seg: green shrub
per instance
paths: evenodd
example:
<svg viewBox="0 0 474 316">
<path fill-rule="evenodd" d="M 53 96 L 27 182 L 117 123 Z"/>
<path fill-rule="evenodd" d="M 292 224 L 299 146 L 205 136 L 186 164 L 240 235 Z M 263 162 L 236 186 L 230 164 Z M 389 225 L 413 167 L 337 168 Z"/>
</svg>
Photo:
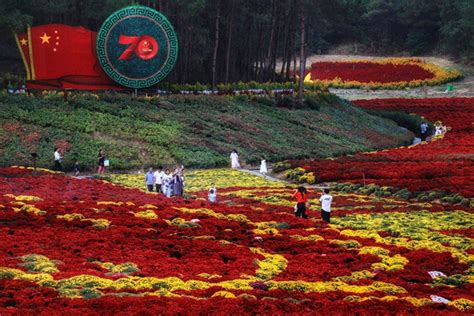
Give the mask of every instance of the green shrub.
<svg viewBox="0 0 474 316">
<path fill-rule="evenodd" d="M 299 181 L 300 177 L 306 173 L 306 170 L 302 168 L 298 167 L 299 168 L 290 169 L 284 172 L 285 176 L 286 177 L 292 180 Z"/>
<path fill-rule="evenodd" d="M 471 203 L 470 199 L 464 198 L 463 198 L 460 203 L 461 205 L 465 207 L 469 207 Z"/>
<path fill-rule="evenodd" d="M 290 96 L 284 95 L 280 96 L 277 96 L 276 99 L 276 106 L 279 107 L 288 108 L 292 108 L 296 107 L 297 104 L 294 98 Z"/>
<path fill-rule="evenodd" d="M 445 277 L 440 277 L 435 279 L 435 285 L 441 285 L 456 286 L 461 286 L 469 283 L 469 280 L 467 276 L 460 274 L 457 274 Z"/>
<path fill-rule="evenodd" d="M 398 125 L 403 127 L 415 133 L 415 134 L 419 134 L 420 128 L 421 123 L 427 121 L 420 116 L 399 111 L 395 111 L 375 110 L 367 109 L 366 112 L 370 114 L 388 119 L 395 121 Z M 432 123 L 428 122 L 428 132 L 430 135 L 433 131 L 434 127 Z"/>
<path fill-rule="evenodd" d="M 298 182 L 302 183 L 306 183 L 311 185 L 316 183 L 317 182 L 317 178 L 315 174 L 312 172 L 308 172 L 299 177 Z"/>
<path fill-rule="evenodd" d="M 388 121 L 375 118 L 329 94 L 316 91 L 306 96 L 320 106 L 319 112 L 309 109 L 308 105 L 294 110 L 275 106 L 278 100 L 287 107 L 293 108 L 294 99 L 290 96 L 269 97 L 257 96 L 252 103 L 246 95 L 229 97 L 213 96 L 173 95 L 165 97 L 144 97 L 132 98 L 128 95 L 119 93 L 70 93 L 66 103 L 61 93 L 49 92 L 40 97 L 14 96 L 0 93 L 0 165 L 32 165 L 30 153 L 35 151 L 40 157 L 37 162 L 40 167 L 52 167 L 52 152 L 57 143 L 66 147 L 63 165 L 66 171 L 71 170 L 77 160 L 83 171 L 96 169 L 98 149 L 104 149 L 111 162 L 111 169 L 120 170 L 140 168 L 147 166 L 183 164 L 187 167 L 212 167 L 228 165 L 228 154 L 236 148 L 244 162 L 257 164 L 263 154 L 269 162 L 290 159 L 303 159 L 313 157 L 328 157 L 361 150 L 374 149 L 377 145 L 362 135 L 358 135 L 351 122 L 356 122 L 362 126 L 361 130 L 369 129 L 381 137 L 385 137 L 387 146 L 396 146 L 409 137 Z M 288 83 L 271 83 L 272 88 L 292 88 Z M 258 87 L 258 83 L 234 83 L 240 87 Z M 349 131 L 353 136 L 349 139 L 345 136 Z M 330 134 L 323 132 L 327 128 L 332 129 Z M 322 114 L 328 119 L 321 120 Z"/>
<path fill-rule="evenodd" d="M 272 170 L 273 172 L 278 173 L 286 170 L 291 168 L 291 164 L 287 161 L 281 161 L 283 162 L 278 162 L 273 165 Z"/>
<path fill-rule="evenodd" d="M 252 98 L 252 102 L 266 106 L 274 106 L 275 104 L 275 99 L 267 96 L 256 96 Z"/>
<path fill-rule="evenodd" d="M 394 194 L 394 195 L 395 198 L 399 198 L 408 200 L 409 199 L 412 197 L 412 193 L 408 190 L 407 189 L 403 189 L 398 191 Z"/>
</svg>

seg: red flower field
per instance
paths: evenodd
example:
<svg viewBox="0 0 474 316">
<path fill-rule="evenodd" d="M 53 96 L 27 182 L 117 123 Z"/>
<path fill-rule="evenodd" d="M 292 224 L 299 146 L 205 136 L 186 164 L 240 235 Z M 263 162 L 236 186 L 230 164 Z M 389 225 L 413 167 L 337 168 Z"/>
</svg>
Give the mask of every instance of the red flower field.
<svg viewBox="0 0 474 316">
<path fill-rule="evenodd" d="M 367 62 L 319 62 L 311 64 L 311 80 L 332 80 L 336 78 L 339 78 L 344 81 L 357 81 L 363 83 L 378 82 L 385 83 L 431 79 L 435 77 L 433 73 L 424 69 L 417 65 L 409 64 L 394 64 L 388 63 L 384 64 Z"/>
<path fill-rule="evenodd" d="M 324 227 L 318 219 L 316 196 L 311 192 L 310 220 L 294 218 L 291 197 L 293 189 L 280 187 L 230 187 L 219 190 L 219 203 L 213 205 L 205 200 L 206 191 L 197 192 L 194 199 L 170 199 L 98 180 L 76 179 L 59 174 L 41 173 L 35 174 L 26 169 L 2 168 L 0 175 L 0 314 L 66 314 L 70 313 L 101 314 L 198 314 L 223 314 L 380 313 L 387 314 L 397 312 L 416 314 L 467 313 L 474 305 L 469 270 L 472 265 L 472 244 L 467 236 L 472 236 L 471 213 L 467 208 L 445 209 L 440 204 L 414 203 L 347 194 L 335 195 L 333 224 Z M 428 274 L 432 271 L 439 271 L 446 275 L 434 279 Z M 446 303 L 434 303 L 433 294 L 446 299 Z"/>
<path fill-rule="evenodd" d="M 425 85 L 439 85 L 456 79 L 462 76 L 458 70 L 446 70 L 434 64 L 415 58 L 386 58 L 384 59 L 369 59 L 342 61 L 325 61 L 313 63 L 305 76 L 305 82 L 310 83 L 322 84 L 337 88 L 348 88 L 399 89 L 407 87 L 415 87 Z"/>
<path fill-rule="evenodd" d="M 332 160 L 331 159 L 296 161 L 291 161 L 292 167 L 301 167 L 316 174 L 320 181 L 361 182 L 364 174 L 366 182 L 401 188 L 406 188 L 414 192 L 419 191 L 438 190 L 450 193 L 457 193 L 470 198 L 474 197 L 474 98 L 443 98 L 441 99 L 394 99 L 360 100 L 353 103 L 363 108 L 397 111 L 404 111 L 420 115 L 433 122 L 440 121 L 448 127 L 448 131 L 444 137 L 427 143 L 372 153 L 361 153 Z"/>
</svg>

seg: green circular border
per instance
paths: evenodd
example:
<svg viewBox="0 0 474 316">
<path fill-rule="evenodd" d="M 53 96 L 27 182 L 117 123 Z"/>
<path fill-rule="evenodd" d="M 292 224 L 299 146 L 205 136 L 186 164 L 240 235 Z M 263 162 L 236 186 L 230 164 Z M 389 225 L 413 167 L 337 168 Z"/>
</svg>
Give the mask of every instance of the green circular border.
<svg viewBox="0 0 474 316">
<path fill-rule="evenodd" d="M 113 13 L 106 19 L 100 28 L 97 36 L 96 47 L 97 57 L 102 68 L 107 75 L 113 80 L 121 85 L 132 88 L 146 88 L 155 85 L 169 74 L 173 68 L 176 62 L 178 54 L 178 39 L 173 27 L 167 18 L 159 12 L 148 7 L 142 6 L 128 6 Z M 106 49 L 105 44 L 108 33 L 115 24 L 122 19 L 131 15 L 141 15 L 153 19 L 161 25 L 165 32 L 170 46 L 168 54 L 168 60 L 159 71 L 147 79 L 130 79 L 112 68 L 108 62 L 106 56 Z"/>
</svg>

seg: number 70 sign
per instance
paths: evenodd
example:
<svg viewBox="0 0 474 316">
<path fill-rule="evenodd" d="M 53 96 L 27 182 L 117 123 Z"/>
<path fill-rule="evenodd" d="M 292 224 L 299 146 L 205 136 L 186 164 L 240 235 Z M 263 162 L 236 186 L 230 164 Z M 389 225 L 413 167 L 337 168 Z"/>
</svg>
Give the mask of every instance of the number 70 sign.
<svg viewBox="0 0 474 316">
<path fill-rule="evenodd" d="M 134 54 L 138 57 L 144 60 L 148 60 L 153 58 L 157 55 L 158 51 L 158 45 L 156 40 L 152 37 L 148 35 L 136 36 L 131 36 L 121 35 L 119 38 L 119 44 L 129 45 L 120 56 L 119 59 L 122 60 L 129 60 Z"/>
<path fill-rule="evenodd" d="M 124 86 L 132 88 L 145 88 L 155 85 L 170 73 L 176 61 L 178 52 L 178 42 L 176 34 L 171 24 L 164 15 L 157 11 L 143 6 L 129 6 L 114 13 L 108 17 L 99 30 L 96 45 L 97 56 L 101 66 L 110 78 Z"/>
</svg>

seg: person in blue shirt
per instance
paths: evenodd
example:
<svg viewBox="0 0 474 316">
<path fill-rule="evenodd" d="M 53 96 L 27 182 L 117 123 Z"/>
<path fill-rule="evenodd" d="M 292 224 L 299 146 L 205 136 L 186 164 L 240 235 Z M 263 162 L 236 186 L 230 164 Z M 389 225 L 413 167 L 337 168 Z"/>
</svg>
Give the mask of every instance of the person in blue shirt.
<svg viewBox="0 0 474 316">
<path fill-rule="evenodd" d="M 426 140 L 428 132 L 428 124 L 426 122 L 422 122 L 420 126 L 420 128 L 421 140 L 424 141 Z"/>
<path fill-rule="evenodd" d="M 147 188 L 149 192 L 153 192 L 154 182 L 155 184 L 155 178 L 153 172 L 153 168 L 149 168 L 149 170 L 146 174 L 145 177 L 145 181 Z"/>
</svg>

